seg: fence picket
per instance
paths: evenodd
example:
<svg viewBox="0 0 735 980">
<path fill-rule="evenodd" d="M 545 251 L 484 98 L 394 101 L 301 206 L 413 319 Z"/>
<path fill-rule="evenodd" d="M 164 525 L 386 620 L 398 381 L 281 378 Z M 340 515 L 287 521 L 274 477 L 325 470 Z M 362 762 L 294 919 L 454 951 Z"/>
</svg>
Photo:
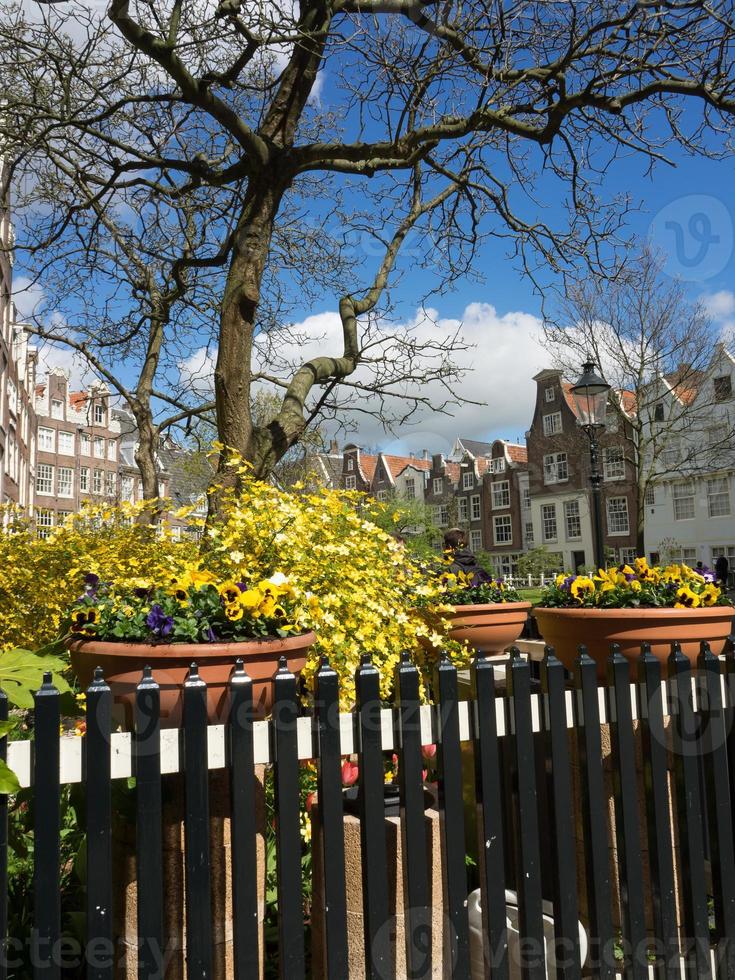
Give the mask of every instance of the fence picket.
<svg viewBox="0 0 735 980">
<path fill-rule="evenodd" d="M 185 822 L 186 959 L 188 976 L 203 980 L 212 976 L 213 962 L 212 907 L 210 856 L 209 784 L 207 762 L 207 691 L 205 682 L 200 678 L 196 663 L 192 663 L 183 688 L 183 727 Z"/>
<path fill-rule="evenodd" d="M 348 974 L 348 963 L 343 804 L 342 797 L 339 715 L 339 680 L 337 672 L 331 668 L 327 657 L 323 657 L 315 677 L 315 709 L 318 738 L 318 798 L 322 861 L 321 873 L 324 884 L 324 904 L 325 948 L 327 963 L 326 980 L 343 980 Z"/>
<path fill-rule="evenodd" d="M 509 971 L 505 901 L 505 878 L 506 856 L 504 809 L 505 782 L 502 767 L 496 714 L 495 671 L 492 662 L 483 654 L 478 651 L 472 667 L 476 700 L 474 719 L 474 751 L 476 798 L 481 830 L 480 865 L 485 967 L 493 980 L 509 980 Z"/>
<path fill-rule="evenodd" d="M 87 847 L 86 864 L 87 948 L 93 955 L 87 959 L 87 980 L 112 980 L 114 972 L 112 907 L 112 825 L 110 738 L 111 734 L 112 698 L 110 689 L 104 681 L 101 668 L 96 668 L 92 683 L 86 693 L 86 728 L 85 743 L 86 783 L 86 823 Z"/>
<path fill-rule="evenodd" d="M 389 916 L 386 835 L 384 804 L 384 765 L 382 749 L 380 717 L 381 708 L 379 672 L 372 664 L 368 655 L 364 655 L 355 676 L 357 704 L 359 790 L 365 967 L 367 980 L 390 980 L 393 975 L 393 961 L 388 924 Z"/>
<path fill-rule="evenodd" d="M 699 754 L 701 747 L 696 744 L 698 736 L 692 702 L 692 673 L 690 661 L 682 652 L 678 643 L 674 643 L 668 663 L 672 686 L 672 708 L 675 712 L 673 745 L 682 887 L 684 898 L 684 945 L 686 975 L 690 977 L 711 977 L 711 971 L 706 882 L 704 866 L 704 828 L 701 808 Z"/>
<path fill-rule="evenodd" d="M 569 818 L 573 805 L 566 712 L 565 673 L 563 665 L 556 657 L 553 647 L 547 645 L 541 671 L 542 689 L 544 694 L 546 755 L 548 769 L 548 790 L 550 827 L 555 846 L 552 853 L 553 871 L 553 896 L 557 976 L 558 980 L 577 980 L 581 977 L 576 870 L 576 845 L 573 822 Z"/>
<path fill-rule="evenodd" d="M 408 653 L 404 651 L 396 671 L 397 687 L 399 699 L 399 770 L 403 867 L 405 884 L 404 893 L 407 910 L 406 935 L 406 957 L 411 977 L 420 980 L 432 977 L 432 957 L 430 901 L 425 820 L 419 701 L 419 674 Z"/>
<path fill-rule="evenodd" d="M 161 964 L 164 953 L 162 847 L 162 811 L 160 737 L 160 690 L 152 675 L 150 667 L 146 667 L 135 694 L 133 749 L 133 762 L 136 781 L 137 908 L 138 954 L 138 980 L 161 980 Z"/>
<path fill-rule="evenodd" d="M 301 869 L 300 794 L 297 736 L 298 703 L 296 678 L 288 669 L 286 658 L 282 656 L 274 680 L 273 724 L 275 748 L 274 771 L 279 933 L 279 966 L 281 980 L 303 980 L 305 973 L 305 956 Z"/>
<path fill-rule="evenodd" d="M 649 644 L 643 644 L 642 653 L 636 665 L 638 704 L 638 713 L 642 743 L 643 780 L 644 784 L 654 932 L 656 939 L 654 972 L 659 979 L 680 977 L 674 883 L 670 797 L 668 781 L 668 751 L 663 711 L 660 662 L 652 655 Z"/>
<path fill-rule="evenodd" d="M 257 858 L 256 783 L 253 744 L 253 684 L 243 667 L 243 661 L 238 659 L 230 681 L 230 709 L 228 719 L 228 758 L 231 812 L 231 840 L 233 927 L 233 954 L 234 980 L 245 980 L 258 975 L 260 967 L 259 940 Z"/>
<path fill-rule="evenodd" d="M 727 750 L 727 731 L 723 714 L 719 658 L 714 655 L 709 644 L 704 642 L 698 663 L 706 711 L 703 752 L 705 776 L 705 789 L 708 799 L 707 810 L 710 822 L 710 859 L 716 930 L 715 959 L 718 977 L 726 978 L 735 977 L 735 853 L 733 843 L 733 813 L 731 805 Z"/>
<path fill-rule="evenodd" d="M 607 804 L 602 763 L 602 748 L 596 664 L 588 654 L 585 646 L 580 646 L 574 668 L 576 737 L 581 779 L 581 799 L 590 939 L 589 961 L 600 980 L 613 980 L 615 973 L 614 938 L 611 913 L 611 890 L 607 827 Z"/>
<path fill-rule="evenodd" d="M 648 977 L 647 953 L 648 949 L 644 907 L 644 890 L 638 808 L 638 793 L 631 700 L 629 661 L 621 654 L 618 645 L 614 643 L 608 665 L 608 691 L 613 761 L 613 778 L 621 903 L 626 975 L 641 980 Z"/>
<path fill-rule="evenodd" d="M 6 980 L 8 974 L 7 959 L 8 919 L 8 796 L 0 793 L 0 980 Z M 6 693 L 0 688 L 0 724 L 8 721 L 8 699 Z M 0 758 L 3 762 L 7 762 L 7 736 L 0 736 Z"/>
<path fill-rule="evenodd" d="M 447 922 L 452 928 L 449 947 L 452 980 L 470 980 L 469 933 L 467 906 L 468 887 L 467 882 L 461 747 L 459 725 L 457 671 L 444 651 L 436 672 L 440 740 L 438 744 L 440 809 L 442 817 L 442 842 L 444 854 L 444 880 Z"/>
<path fill-rule="evenodd" d="M 508 677 L 508 694 L 511 700 L 512 733 L 511 737 L 514 769 L 516 774 L 518 803 L 517 826 L 518 860 L 517 886 L 519 919 L 519 932 L 524 941 L 520 946 L 521 962 L 521 976 L 526 980 L 545 980 L 546 975 L 544 946 L 539 818 L 536 788 L 536 773 L 530 683 L 530 664 L 521 658 L 517 648 L 512 648 Z"/>
<path fill-rule="evenodd" d="M 60 718 L 59 693 L 52 681 L 51 672 L 44 673 L 43 686 L 34 694 L 35 712 L 34 792 L 35 831 L 34 852 L 34 934 L 36 955 L 33 968 L 35 980 L 59 980 L 60 970 L 57 945 L 61 932 L 60 889 Z"/>
</svg>

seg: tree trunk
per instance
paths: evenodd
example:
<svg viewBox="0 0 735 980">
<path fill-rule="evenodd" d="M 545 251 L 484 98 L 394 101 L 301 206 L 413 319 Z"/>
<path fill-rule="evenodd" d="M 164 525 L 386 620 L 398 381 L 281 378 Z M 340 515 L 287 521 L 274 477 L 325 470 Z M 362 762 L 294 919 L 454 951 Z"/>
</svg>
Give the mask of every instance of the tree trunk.
<svg viewBox="0 0 735 980">
<path fill-rule="evenodd" d="M 219 438 L 226 448 L 236 452 L 249 462 L 258 454 L 253 441 L 254 430 L 251 407 L 252 356 L 254 335 L 262 280 L 269 252 L 275 218 L 286 186 L 275 182 L 270 174 L 271 187 L 266 183 L 249 190 L 239 223 L 226 283 L 221 311 L 218 355 L 214 375 L 216 413 Z M 235 477 L 227 464 L 229 455 L 227 451 L 221 454 L 216 481 L 217 485 L 224 488 L 234 485 Z M 210 499 L 210 511 L 218 509 L 218 496 L 215 492 Z"/>
<path fill-rule="evenodd" d="M 158 469 L 156 459 L 156 454 L 158 446 L 158 431 L 153 422 L 150 410 L 142 406 L 136 406 L 135 415 L 138 432 L 138 443 L 135 453 L 135 458 L 141 477 L 143 489 L 143 495 L 146 505 L 139 517 L 140 523 L 156 523 L 160 520 L 163 509 L 162 505 L 158 498 Z"/>
</svg>

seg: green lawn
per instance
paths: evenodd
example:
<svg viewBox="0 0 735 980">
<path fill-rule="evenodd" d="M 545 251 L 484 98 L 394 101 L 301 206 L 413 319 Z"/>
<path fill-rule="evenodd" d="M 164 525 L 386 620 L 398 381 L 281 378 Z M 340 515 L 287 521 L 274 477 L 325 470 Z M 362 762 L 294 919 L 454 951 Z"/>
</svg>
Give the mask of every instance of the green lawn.
<svg viewBox="0 0 735 980">
<path fill-rule="evenodd" d="M 539 586 L 534 588 L 522 588 L 518 590 L 523 600 L 528 601 L 535 605 L 541 597 L 542 590 Z"/>
</svg>

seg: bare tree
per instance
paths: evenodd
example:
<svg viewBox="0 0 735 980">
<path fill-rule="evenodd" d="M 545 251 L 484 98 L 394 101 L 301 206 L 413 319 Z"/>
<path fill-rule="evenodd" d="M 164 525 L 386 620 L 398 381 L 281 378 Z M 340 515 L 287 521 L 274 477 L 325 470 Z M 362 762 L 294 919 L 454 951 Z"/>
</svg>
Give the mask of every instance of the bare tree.
<svg viewBox="0 0 735 980">
<path fill-rule="evenodd" d="M 544 322 L 544 342 L 558 368 L 569 378 L 576 378 L 585 359 L 594 358 L 612 389 L 610 407 L 620 427 L 626 460 L 635 476 L 637 544 L 642 554 L 646 490 L 658 479 L 710 470 L 735 450 L 735 421 L 712 428 L 719 415 L 716 388 L 707 382 L 722 340 L 714 329 L 702 302 L 689 302 L 682 284 L 662 273 L 660 257 L 645 245 L 629 260 L 620 265 L 610 280 L 591 277 L 567 284 L 566 296 L 554 318 Z"/>
<path fill-rule="evenodd" d="M 244 4 L 237 0 L 112 0 L 105 21 L 71 1 L 46 8 L 32 23 L 17 9 L 0 32 L 0 80 L 11 94 L 13 124 L 5 132 L 19 177 L 37 149 L 83 170 L 101 204 L 129 187 L 146 186 L 172 207 L 187 196 L 216 190 L 221 202 L 204 247 L 182 257 L 176 269 L 222 269 L 214 383 L 218 435 L 265 475 L 323 408 L 334 405 L 365 363 L 363 320 L 381 313 L 391 276 L 425 274 L 424 292 L 444 288 L 469 273 L 482 234 L 503 238 L 536 282 L 581 259 L 598 265 L 601 244 L 613 238 L 628 202 L 601 200 L 605 172 L 619 153 L 639 152 L 654 164 L 673 143 L 709 155 L 728 151 L 728 120 L 735 109 L 732 10 L 697 0 L 682 3 L 484 2 L 437 4 L 429 0 L 302 0 L 296 5 Z M 380 253 L 352 255 L 307 288 L 341 297 L 342 346 L 280 375 L 261 369 L 256 360 L 263 333 L 278 347 L 278 323 L 263 317 L 268 289 L 302 297 L 304 248 L 287 246 L 292 236 L 310 252 L 343 256 L 351 234 L 367 231 Z M 410 398 L 418 380 L 445 382 L 449 402 L 456 397 L 450 344 L 437 337 L 434 364 L 423 373 L 400 376 L 390 392 Z M 281 392 L 279 411 L 265 424 L 254 424 L 252 389 L 258 375 Z M 558 228 L 543 220 L 537 197 L 552 195 L 567 208 Z M 413 232 L 415 246 L 407 262 L 399 254 Z M 50 93 L 40 117 L 36 108 L 38 92 Z M 289 225 L 284 214 L 309 216 Z M 409 345 L 409 362 L 420 353 Z"/>
</svg>

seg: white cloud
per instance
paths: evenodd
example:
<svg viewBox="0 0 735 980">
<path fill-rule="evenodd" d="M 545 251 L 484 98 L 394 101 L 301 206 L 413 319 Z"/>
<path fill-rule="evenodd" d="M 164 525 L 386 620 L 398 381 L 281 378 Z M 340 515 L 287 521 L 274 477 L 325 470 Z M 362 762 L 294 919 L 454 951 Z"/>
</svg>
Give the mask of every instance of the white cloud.
<svg viewBox="0 0 735 980">
<path fill-rule="evenodd" d="M 704 295 L 703 301 L 706 311 L 711 318 L 717 321 L 725 320 L 735 314 L 735 293 L 729 290 L 721 290 L 712 294 Z"/>
<path fill-rule="evenodd" d="M 535 396 L 533 376 L 548 360 L 539 343 L 542 327 L 541 321 L 531 314 L 516 310 L 501 315 L 490 303 L 477 302 L 467 305 L 461 319 L 441 317 L 436 310 L 418 311 L 406 327 L 413 330 L 419 340 L 428 340 L 451 336 L 458 330 L 469 349 L 455 355 L 452 360 L 467 372 L 458 386 L 462 396 L 474 403 L 452 407 L 450 416 L 423 409 L 396 436 L 385 432 L 379 422 L 366 415 L 359 416 L 359 428 L 353 437 L 365 446 L 377 446 L 386 451 L 419 452 L 425 448 L 433 452 L 448 451 L 456 436 L 487 440 L 497 437 L 522 440 L 531 421 Z M 341 351 L 342 329 L 338 313 L 329 311 L 316 314 L 293 326 L 290 339 L 278 349 L 278 356 L 286 361 L 300 362 L 329 351 Z M 213 352 L 201 349 L 182 365 L 182 374 L 202 391 L 211 391 L 214 357 Z M 435 403 L 447 398 L 437 383 L 425 387 L 420 394 L 433 396 Z M 361 407 L 369 408 L 371 399 L 367 395 Z"/>
</svg>

